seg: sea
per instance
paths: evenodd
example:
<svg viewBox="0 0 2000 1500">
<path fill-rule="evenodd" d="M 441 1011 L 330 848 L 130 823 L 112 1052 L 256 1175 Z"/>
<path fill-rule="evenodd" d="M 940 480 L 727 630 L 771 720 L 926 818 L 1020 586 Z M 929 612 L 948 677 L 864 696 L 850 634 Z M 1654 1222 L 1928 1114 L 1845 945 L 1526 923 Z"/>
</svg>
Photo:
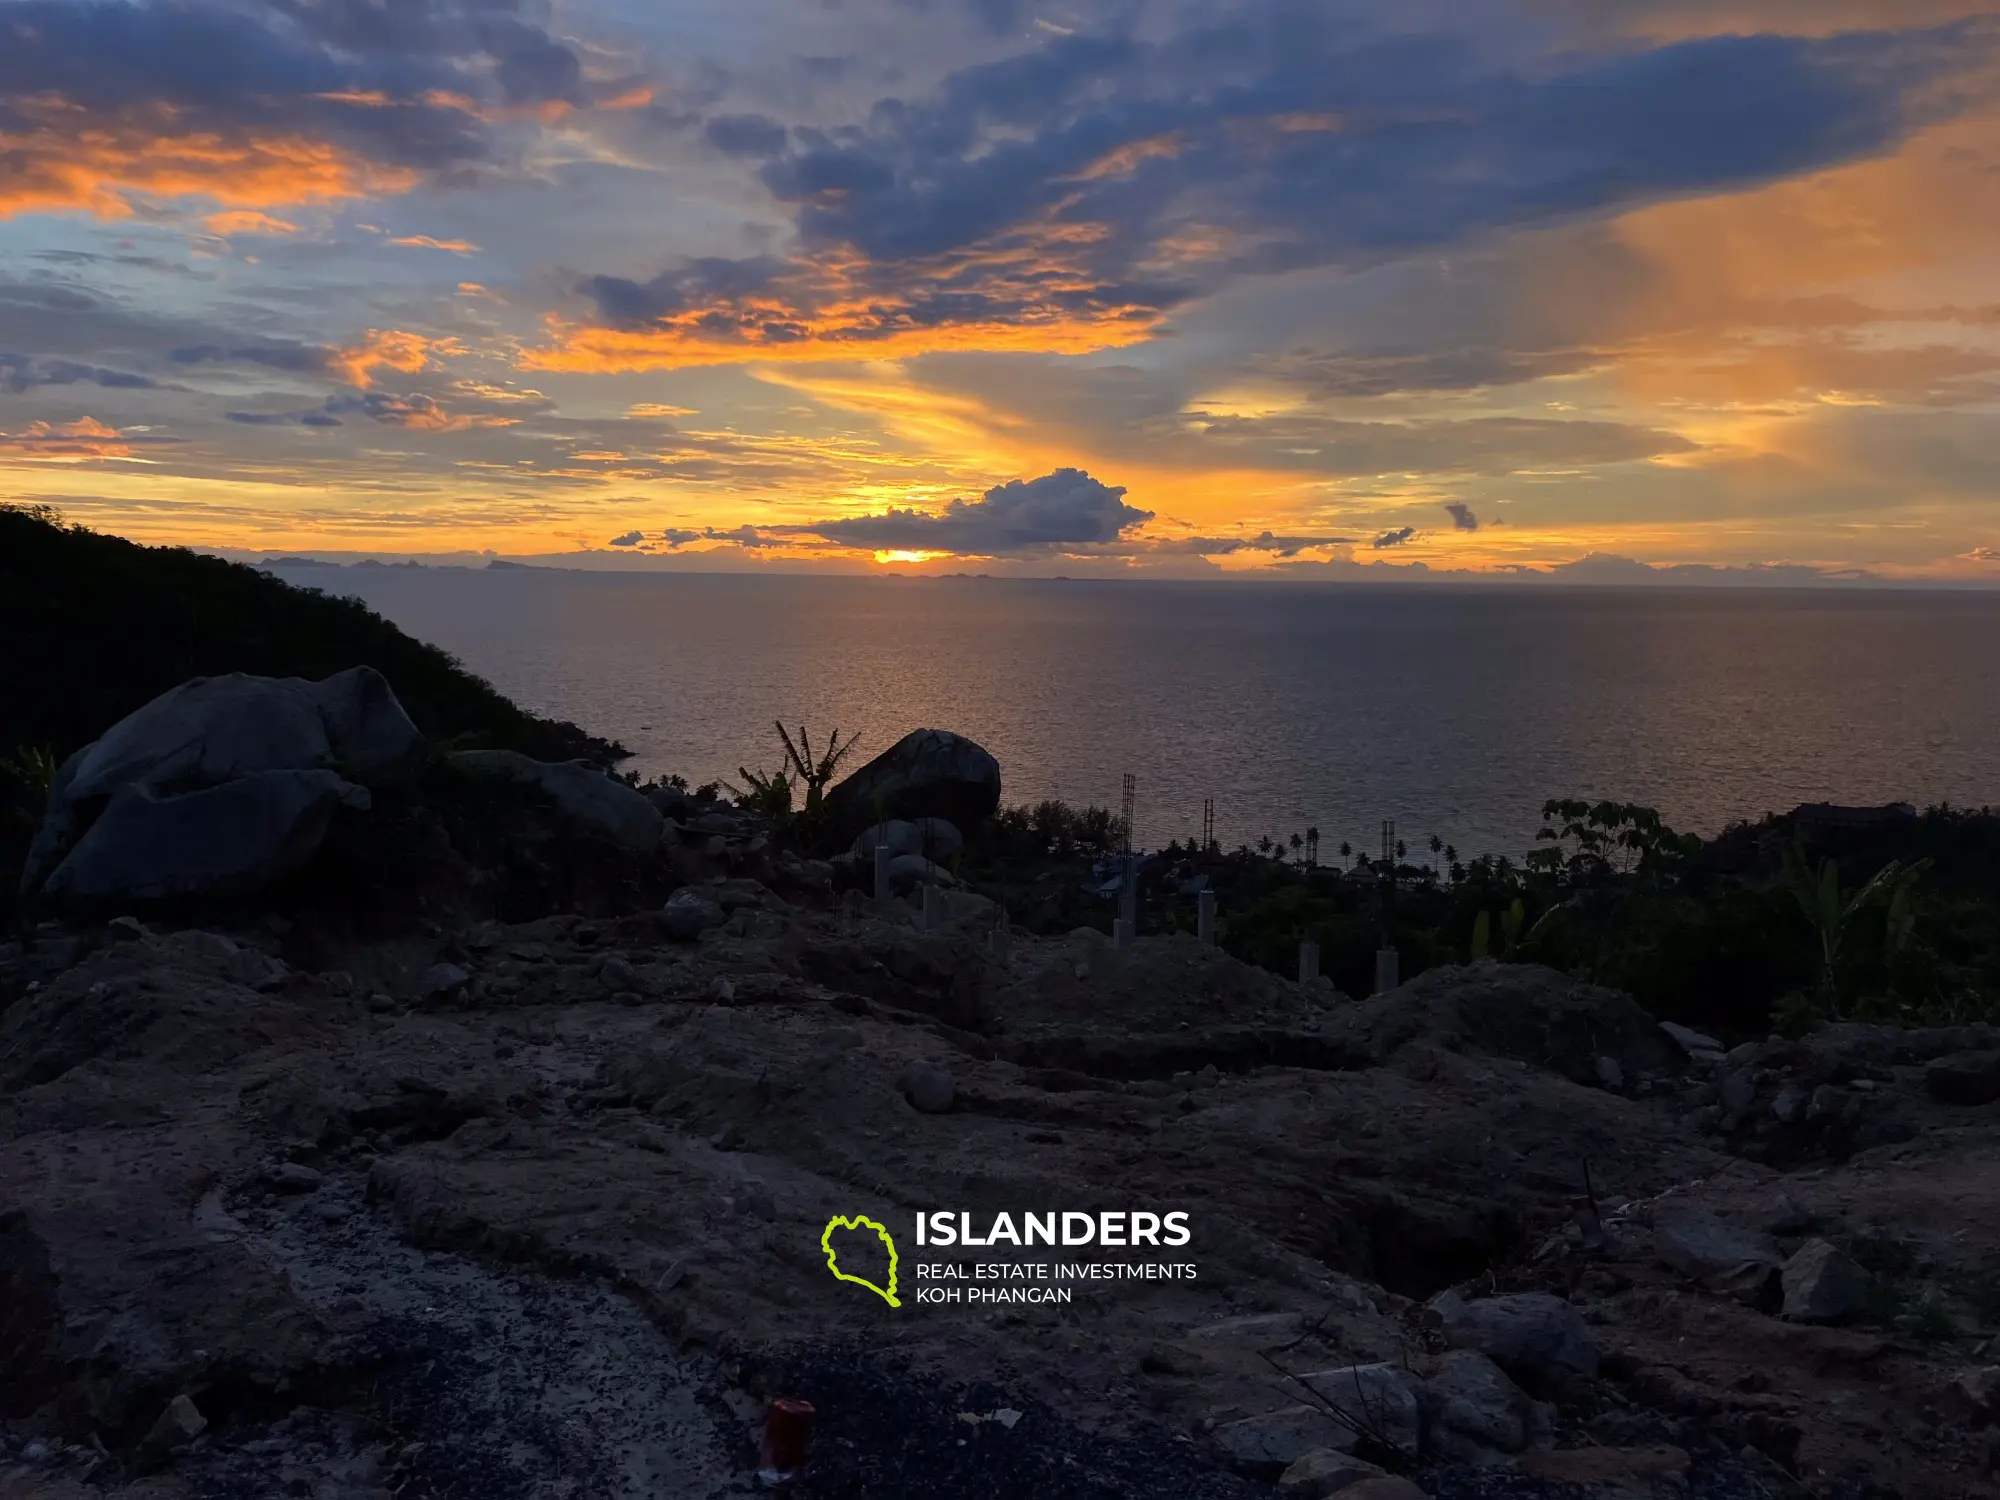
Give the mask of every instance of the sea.
<svg viewBox="0 0 2000 1500">
<path fill-rule="evenodd" d="M 1007 803 L 1054 799 L 1119 808 L 1125 775 L 1133 776 L 1136 839 L 1147 847 L 1198 834 L 1207 802 L 1226 847 L 1318 829 L 1324 859 L 1344 841 L 1374 850 L 1386 820 L 1415 855 L 1435 836 L 1465 857 L 1530 850 L 1547 798 L 1615 799 L 1656 807 L 1673 827 L 1704 834 L 1804 802 L 2000 805 L 2000 594 L 1932 591 L 1398 586 L 611 573 L 560 570 L 351 567 L 281 570 L 290 581 L 360 598 L 410 633 L 441 646 L 521 705 L 623 742 L 643 775 L 678 773 L 694 785 L 780 764 L 776 725 L 859 739 L 854 766 L 921 726 L 968 734 L 999 758 Z"/>
</svg>

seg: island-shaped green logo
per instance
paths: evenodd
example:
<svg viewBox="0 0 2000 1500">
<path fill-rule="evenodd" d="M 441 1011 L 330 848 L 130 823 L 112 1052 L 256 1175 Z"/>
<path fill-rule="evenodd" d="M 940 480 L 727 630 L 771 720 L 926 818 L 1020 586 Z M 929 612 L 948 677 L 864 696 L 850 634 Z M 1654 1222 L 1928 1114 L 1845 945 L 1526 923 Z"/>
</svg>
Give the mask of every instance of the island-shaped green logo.
<svg viewBox="0 0 2000 1500">
<path fill-rule="evenodd" d="M 864 1287 L 880 1296 L 892 1307 L 901 1307 L 896 1294 L 897 1283 L 898 1253 L 893 1239 L 885 1226 L 865 1216 L 837 1216 L 829 1220 L 822 1234 L 820 1243 L 827 1260 L 828 1268 L 837 1279 Z M 889 1266 L 886 1289 L 863 1277 L 850 1274 L 841 1269 L 838 1262 L 838 1253 L 832 1243 L 833 1232 L 842 1228 L 855 1231 L 871 1230 L 878 1236 L 888 1252 Z"/>
</svg>

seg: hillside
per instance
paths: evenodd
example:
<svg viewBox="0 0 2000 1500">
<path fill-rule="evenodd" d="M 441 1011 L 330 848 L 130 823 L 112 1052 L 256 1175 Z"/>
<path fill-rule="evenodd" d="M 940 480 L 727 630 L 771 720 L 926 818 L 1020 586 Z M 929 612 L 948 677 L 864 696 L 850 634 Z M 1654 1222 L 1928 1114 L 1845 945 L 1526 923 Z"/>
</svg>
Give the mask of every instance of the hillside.
<svg viewBox="0 0 2000 1500">
<path fill-rule="evenodd" d="M 516 750 L 546 760 L 585 758 L 609 764 L 625 751 L 575 726 L 526 713 L 439 648 L 415 640 L 358 601 L 294 586 L 252 567 L 177 548 L 143 546 L 66 523 L 46 508 L 0 507 L 0 757 L 17 766 L 44 751 L 58 762 L 123 716 L 189 677 L 234 672 L 319 678 L 355 665 L 371 665 L 388 677 L 413 720 L 428 736 Z M 32 796 L 14 775 L 0 771 L 0 870 L 16 868 Z"/>
</svg>

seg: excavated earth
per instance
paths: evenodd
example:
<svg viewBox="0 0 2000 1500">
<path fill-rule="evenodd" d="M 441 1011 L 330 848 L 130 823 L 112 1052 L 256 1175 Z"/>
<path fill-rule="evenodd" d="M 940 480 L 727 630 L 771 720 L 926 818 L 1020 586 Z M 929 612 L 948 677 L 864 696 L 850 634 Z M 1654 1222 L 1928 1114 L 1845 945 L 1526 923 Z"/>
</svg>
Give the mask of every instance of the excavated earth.
<svg viewBox="0 0 2000 1500">
<path fill-rule="evenodd" d="M 1899 1496 L 1936 1500 L 2000 1494 L 1989 1366 L 2000 1362 L 2000 1104 L 1971 1102 L 2000 1034 L 1835 1028 L 1809 1040 L 1690 1055 L 1626 997 L 1517 965 L 1437 971 L 1365 1003 L 1285 981 L 1177 936 L 1114 952 L 1099 934 L 995 942 L 989 904 L 954 893 L 926 926 L 912 903 L 834 896 L 821 867 L 772 861 L 707 888 L 728 920 L 687 941 L 660 915 L 450 925 L 389 941 L 302 945 L 285 922 L 49 928 L 0 951 L 0 1497 L 711 1497 L 756 1492 L 756 1434 L 771 1396 L 806 1396 L 819 1410 L 813 1470 L 793 1493 L 832 1498 L 1269 1496 L 1277 1468 L 1249 1459 L 1226 1435 L 1312 1397 L 1300 1374 L 1381 1361 L 1429 1376 L 1447 1347 L 1433 1296 L 1551 1292 L 1578 1308 L 1601 1352 L 1596 1375 L 1550 1389 L 1538 1454 L 1368 1452 L 1436 1496 Z M 1692 1207 L 1769 1237 L 1781 1254 L 1824 1238 L 1868 1268 L 1877 1294 L 1845 1327 L 1801 1322 L 1660 1263 L 1655 1224 Z M 1185 1211 L 1193 1241 L 1183 1250 L 934 1250 L 910 1242 L 917 1213 Z M 919 1302 L 918 1264 L 1088 1258 L 1191 1263 L 1194 1279 L 1086 1282 L 1062 1305 Z M 821 1235 L 831 1218 L 861 1214 L 896 1231 L 901 1306 L 829 1274 Z M 882 1280 L 874 1245 L 848 1240 L 842 1266 Z"/>
</svg>

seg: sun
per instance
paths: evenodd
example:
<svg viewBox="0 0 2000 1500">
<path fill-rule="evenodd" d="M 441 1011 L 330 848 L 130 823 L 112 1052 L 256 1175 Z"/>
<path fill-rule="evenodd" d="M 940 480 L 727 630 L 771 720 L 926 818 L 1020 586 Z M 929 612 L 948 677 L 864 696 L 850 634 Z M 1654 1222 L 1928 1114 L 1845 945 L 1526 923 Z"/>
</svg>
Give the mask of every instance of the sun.
<svg viewBox="0 0 2000 1500">
<path fill-rule="evenodd" d="M 912 550 L 879 550 L 874 553 L 874 559 L 878 564 L 901 563 L 922 563 L 947 554 L 939 552 Z"/>
</svg>

